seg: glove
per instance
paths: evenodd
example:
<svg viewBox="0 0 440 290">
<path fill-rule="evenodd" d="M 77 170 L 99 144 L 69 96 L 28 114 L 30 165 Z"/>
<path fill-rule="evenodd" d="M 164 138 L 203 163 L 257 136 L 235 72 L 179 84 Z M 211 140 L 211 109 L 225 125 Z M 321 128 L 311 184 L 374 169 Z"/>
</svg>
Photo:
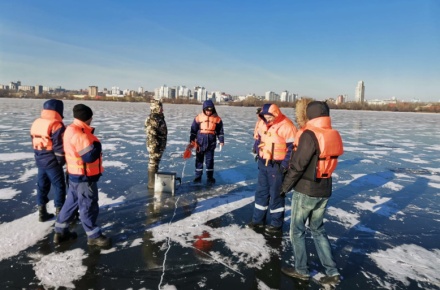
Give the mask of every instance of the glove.
<svg viewBox="0 0 440 290">
<path fill-rule="evenodd" d="M 183 158 L 186 159 L 190 158 L 192 154 L 191 151 L 192 147 L 193 148 L 190 142 L 186 148 L 183 154 Z"/>
<path fill-rule="evenodd" d="M 102 150 L 102 146 L 100 142 L 96 141 L 94 141 L 93 144 L 94 148 L 99 151 L 101 152 Z"/>
<path fill-rule="evenodd" d="M 260 143 L 260 140 L 255 140 L 253 147 L 253 150 L 252 150 L 254 154 L 257 154 L 258 150 L 259 152 L 258 148 L 260 147 L 258 147 Z"/>
<path fill-rule="evenodd" d="M 61 156 L 59 157 L 57 156 L 56 158 L 60 167 L 63 167 L 65 164 L 66 163 L 64 155 L 62 158 Z"/>
<path fill-rule="evenodd" d="M 277 163 L 278 165 L 279 172 L 284 175 L 287 173 L 287 168 L 284 167 L 281 163 Z"/>
</svg>

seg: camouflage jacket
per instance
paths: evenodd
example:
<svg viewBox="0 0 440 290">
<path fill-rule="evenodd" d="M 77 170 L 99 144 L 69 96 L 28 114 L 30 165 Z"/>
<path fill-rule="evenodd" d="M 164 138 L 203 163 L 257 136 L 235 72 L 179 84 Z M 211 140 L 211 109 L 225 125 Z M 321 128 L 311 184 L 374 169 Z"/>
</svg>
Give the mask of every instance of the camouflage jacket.
<svg viewBox="0 0 440 290">
<path fill-rule="evenodd" d="M 147 149 L 149 153 L 162 153 L 166 150 L 167 136 L 167 126 L 165 120 L 164 113 L 152 113 L 145 121 L 145 130 L 147 137 L 146 136 Z"/>
</svg>

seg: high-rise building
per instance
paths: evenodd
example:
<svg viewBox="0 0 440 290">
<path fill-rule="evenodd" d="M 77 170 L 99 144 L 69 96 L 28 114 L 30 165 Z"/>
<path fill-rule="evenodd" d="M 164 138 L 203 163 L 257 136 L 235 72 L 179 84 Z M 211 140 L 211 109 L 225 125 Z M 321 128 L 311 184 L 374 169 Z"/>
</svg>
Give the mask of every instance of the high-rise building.
<svg viewBox="0 0 440 290">
<path fill-rule="evenodd" d="M 41 85 L 36 85 L 35 88 L 35 95 L 39 95 L 43 93 L 43 86 Z"/>
<path fill-rule="evenodd" d="M 272 91 L 267 91 L 265 94 L 265 100 L 268 101 L 280 101 L 280 96 L 274 92 Z"/>
<path fill-rule="evenodd" d="M 111 95 L 114 96 L 123 96 L 122 92 L 119 87 L 112 87 L 111 91 Z"/>
<path fill-rule="evenodd" d="M 183 97 L 184 98 L 189 98 L 191 95 L 191 90 L 185 86 L 178 86 L 177 89 L 177 97 L 179 98 Z"/>
<path fill-rule="evenodd" d="M 342 95 L 338 95 L 337 99 L 336 100 L 336 104 L 338 105 L 339 104 L 343 104 L 344 102 L 344 96 Z"/>
<path fill-rule="evenodd" d="M 168 98 L 175 99 L 176 99 L 176 87 L 170 87 L 168 93 Z"/>
<path fill-rule="evenodd" d="M 296 94 L 288 92 L 286 89 L 285 91 L 281 92 L 280 97 L 280 101 L 285 102 L 293 102 L 295 101 L 297 97 Z"/>
<path fill-rule="evenodd" d="M 10 82 L 9 89 L 12 90 L 18 90 L 19 86 L 21 86 L 21 81 L 16 81 L 18 82 Z"/>
<path fill-rule="evenodd" d="M 89 96 L 92 97 L 96 97 L 98 94 L 98 87 L 96 86 L 89 86 L 88 93 Z"/>
<path fill-rule="evenodd" d="M 365 86 L 363 81 L 359 81 L 356 88 L 355 92 L 355 96 L 356 102 L 363 103 L 364 103 L 365 97 Z"/>
<path fill-rule="evenodd" d="M 198 100 L 196 101 L 203 102 L 207 100 L 208 91 L 203 87 L 198 86 L 194 88 L 194 97 Z"/>
<path fill-rule="evenodd" d="M 284 102 L 288 102 L 289 98 L 289 93 L 286 89 L 285 91 L 281 92 L 280 97 L 280 101 Z"/>
<path fill-rule="evenodd" d="M 265 100 L 268 101 L 272 100 L 275 93 L 272 91 L 268 91 L 266 92 L 265 93 Z"/>
<path fill-rule="evenodd" d="M 165 84 L 159 88 L 155 89 L 155 98 L 158 99 L 166 98 L 170 98 L 170 88 Z"/>
</svg>

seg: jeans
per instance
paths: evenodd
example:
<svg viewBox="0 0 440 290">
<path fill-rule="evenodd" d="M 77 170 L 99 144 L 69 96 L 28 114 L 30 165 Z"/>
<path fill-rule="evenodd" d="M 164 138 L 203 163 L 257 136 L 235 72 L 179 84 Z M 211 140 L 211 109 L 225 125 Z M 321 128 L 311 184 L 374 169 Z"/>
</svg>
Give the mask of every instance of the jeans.
<svg viewBox="0 0 440 290">
<path fill-rule="evenodd" d="M 316 250 L 321 263 L 324 267 L 327 276 L 339 275 L 336 265 L 331 252 L 331 247 L 326 232 L 325 232 L 323 219 L 326 208 L 328 202 L 328 198 L 311 197 L 298 192 L 293 192 L 291 210 L 292 214 L 291 218 L 290 235 L 293 248 L 293 252 L 295 260 L 295 268 L 297 272 L 306 275 L 310 275 L 307 266 L 307 256 L 305 240 L 305 233 L 306 229 L 305 224 L 307 219 L 309 219 L 309 225 L 313 238 Z"/>
<path fill-rule="evenodd" d="M 66 190 L 65 177 L 63 169 L 60 165 L 46 169 L 42 168 L 38 168 L 38 172 L 37 176 L 38 180 L 37 185 L 37 202 L 38 206 L 43 206 L 47 204 L 49 200 L 48 195 L 52 185 L 54 188 L 54 203 L 55 207 L 60 208 L 62 207 L 65 201 L 66 195 Z"/>
</svg>

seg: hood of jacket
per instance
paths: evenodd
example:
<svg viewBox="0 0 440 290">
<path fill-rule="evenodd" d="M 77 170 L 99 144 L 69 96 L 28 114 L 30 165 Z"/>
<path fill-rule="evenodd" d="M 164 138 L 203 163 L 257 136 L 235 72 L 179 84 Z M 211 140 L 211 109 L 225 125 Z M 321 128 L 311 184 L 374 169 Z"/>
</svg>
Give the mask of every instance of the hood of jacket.
<svg viewBox="0 0 440 290">
<path fill-rule="evenodd" d="M 156 114 L 161 113 L 161 109 L 163 108 L 163 105 L 161 101 L 160 100 L 152 99 L 150 105 L 150 111 L 152 114 Z"/>
<path fill-rule="evenodd" d="M 204 112 L 206 108 L 211 107 L 213 108 L 213 115 L 217 115 L 216 109 L 213 102 L 211 101 L 213 100 L 208 100 L 204 101 L 202 106 L 203 112 Z"/>
<path fill-rule="evenodd" d="M 259 117 L 269 126 L 277 123 L 280 122 L 285 119 L 285 115 L 284 115 L 276 104 L 264 104 L 261 111 L 259 114 Z M 265 115 L 270 115 L 274 117 L 275 118 L 273 122 L 268 123 L 264 116 Z"/>
<path fill-rule="evenodd" d="M 299 128 L 303 128 L 309 120 L 307 117 L 307 112 L 306 114 L 308 104 L 312 102 L 312 99 L 308 98 L 303 98 L 299 100 L 298 100 L 296 104 L 295 111 L 295 121 L 297 124 Z"/>
</svg>

